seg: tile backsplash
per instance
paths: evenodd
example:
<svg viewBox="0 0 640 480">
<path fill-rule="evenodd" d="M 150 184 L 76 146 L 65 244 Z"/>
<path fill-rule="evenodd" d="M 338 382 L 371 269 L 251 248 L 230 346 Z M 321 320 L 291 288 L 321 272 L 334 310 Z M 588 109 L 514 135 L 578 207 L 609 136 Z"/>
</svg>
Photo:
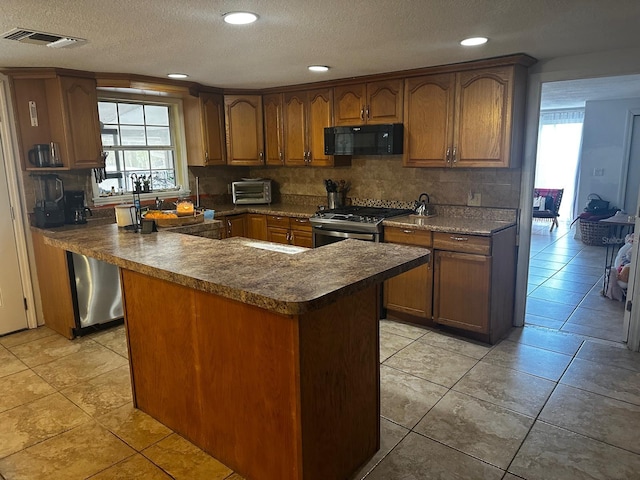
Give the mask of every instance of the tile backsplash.
<svg viewBox="0 0 640 480">
<path fill-rule="evenodd" d="M 350 167 L 323 168 L 299 167 L 189 167 L 189 180 L 191 192 L 195 197 L 195 177 L 199 177 L 200 195 L 219 196 L 227 195 L 228 184 L 244 177 L 272 179 L 274 186 L 274 203 L 281 202 L 315 205 L 325 203 L 326 192 L 323 180 L 329 178 L 336 180 L 343 179 L 351 183 L 351 188 L 347 194 L 348 198 L 379 200 L 412 204 L 423 192 L 428 193 L 431 203 L 439 205 L 466 206 L 469 192 L 481 193 L 481 206 L 514 209 L 519 207 L 521 169 L 469 168 L 403 168 L 401 156 L 375 157 L 354 157 Z M 59 172 L 66 190 L 76 189 L 91 192 L 91 171 Z M 35 204 L 35 186 L 28 172 L 24 172 L 25 204 L 30 211 Z M 88 204 L 92 205 L 90 195 L 86 195 Z"/>
<path fill-rule="evenodd" d="M 336 180 L 344 179 L 351 183 L 351 189 L 346 196 L 351 197 L 404 202 L 413 202 L 423 192 L 428 193 L 431 203 L 439 205 L 467 205 L 469 192 L 481 194 L 481 206 L 486 207 L 519 208 L 521 169 L 475 168 L 402 168 L 402 159 L 396 155 L 387 157 L 357 157 L 353 159 L 351 167 L 328 168 L 254 167 L 250 169 L 250 176 L 272 179 L 280 195 L 305 195 L 321 197 L 326 195 L 323 180 L 329 178 Z"/>
</svg>

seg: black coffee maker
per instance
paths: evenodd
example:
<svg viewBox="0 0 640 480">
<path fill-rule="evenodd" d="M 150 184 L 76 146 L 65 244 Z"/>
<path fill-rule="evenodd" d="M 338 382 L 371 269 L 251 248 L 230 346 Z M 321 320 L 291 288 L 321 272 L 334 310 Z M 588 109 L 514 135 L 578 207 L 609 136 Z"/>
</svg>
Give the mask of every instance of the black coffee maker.
<svg viewBox="0 0 640 480">
<path fill-rule="evenodd" d="M 33 175 L 35 185 L 36 203 L 34 210 L 35 222 L 37 227 L 44 228 L 62 226 L 65 222 L 64 193 L 63 182 L 57 175 L 49 174 L 41 175 Z"/>
<path fill-rule="evenodd" d="M 87 223 L 87 212 L 92 215 L 91 210 L 85 206 L 85 192 L 81 190 L 69 190 L 64 192 L 65 210 L 65 223 L 70 224 L 83 224 Z"/>
</svg>

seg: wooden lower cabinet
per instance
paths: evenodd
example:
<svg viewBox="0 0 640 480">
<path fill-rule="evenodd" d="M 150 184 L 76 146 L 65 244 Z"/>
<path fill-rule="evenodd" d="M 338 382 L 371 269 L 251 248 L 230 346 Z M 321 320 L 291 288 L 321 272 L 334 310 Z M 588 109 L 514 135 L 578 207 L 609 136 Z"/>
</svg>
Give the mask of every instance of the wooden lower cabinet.
<svg viewBox="0 0 640 480">
<path fill-rule="evenodd" d="M 267 226 L 266 215 L 262 214 L 246 214 L 246 236 L 253 239 L 260 240 L 267 240 Z"/>
<path fill-rule="evenodd" d="M 246 214 L 241 214 L 237 215 L 225 215 L 215 217 L 223 223 L 220 230 L 220 239 L 240 236 L 244 237 L 247 236 L 247 223 Z"/>
<path fill-rule="evenodd" d="M 416 268 L 385 281 L 383 293 L 383 303 L 388 315 L 406 320 L 408 314 L 411 321 L 429 324 L 432 317 L 432 293 L 433 281 L 432 258 L 429 263 Z M 431 231 L 424 231 L 391 227 L 385 229 L 385 242 L 395 243 L 425 247 L 432 247 Z M 428 322 L 421 322 L 422 318 Z"/>
<path fill-rule="evenodd" d="M 32 237 L 42 309 L 45 325 L 68 339 L 74 338 L 73 330 L 75 322 L 71 288 L 66 251 L 44 243 L 44 236 L 39 233 L 33 232 Z"/>
<path fill-rule="evenodd" d="M 501 339 L 512 326 L 514 305 L 516 258 L 515 227 L 511 227 L 488 236 L 468 235 L 424 231 L 408 228 L 386 227 L 384 233 L 386 242 L 420 246 L 433 249 L 430 263 L 411 270 L 384 282 L 383 303 L 389 317 L 427 326 L 440 325 L 453 328 L 485 342 L 494 343 Z"/>
<path fill-rule="evenodd" d="M 284 244 L 312 248 L 313 246 L 312 228 L 308 218 L 289 217 L 273 215 L 267 215 L 267 241 Z"/>
<path fill-rule="evenodd" d="M 470 332 L 479 339 L 492 343 L 499 341 L 511 328 L 513 321 L 516 261 L 515 226 L 495 233 L 491 237 L 438 233 L 434 233 L 433 243 L 435 255 L 434 276 L 434 295 L 433 322 Z"/>
<path fill-rule="evenodd" d="M 436 277 L 434 322 L 470 331 L 485 334 L 489 332 L 490 315 L 491 257 L 482 255 L 444 251 L 435 251 L 435 272 Z"/>
</svg>

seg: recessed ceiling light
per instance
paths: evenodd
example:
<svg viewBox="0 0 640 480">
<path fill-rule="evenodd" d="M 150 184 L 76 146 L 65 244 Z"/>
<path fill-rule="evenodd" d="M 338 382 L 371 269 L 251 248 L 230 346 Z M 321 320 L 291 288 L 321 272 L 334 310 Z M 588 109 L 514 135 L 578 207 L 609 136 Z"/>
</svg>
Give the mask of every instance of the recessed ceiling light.
<svg viewBox="0 0 640 480">
<path fill-rule="evenodd" d="M 329 68 L 328 66 L 320 65 L 310 65 L 312 66 L 308 66 L 308 70 L 315 72 L 325 72 L 329 70 Z"/>
<path fill-rule="evenodd" d="M 183 73 L 171 73 L 167 75 L 169 78 L 176 79 L 181 79 L 188 78 L 188 75 Z"/>
<path fill-rule="evenodd" d="M 259 18 L 256 14 L 249 12 L 230 12 L 223 15 L 223 18 L 225 22 L 230 24 L 239 25 L 249 24 L 254 22 Z"/>
<path fill-rule="evenodd" d="M 470 37 L 472 38 L 467 38 L 461 41 L 460 44 L 464 46 L 476 46 L 481 45 L 487 43 L 488 39 L 489 38 L 483 37 Z"/>
</svg>

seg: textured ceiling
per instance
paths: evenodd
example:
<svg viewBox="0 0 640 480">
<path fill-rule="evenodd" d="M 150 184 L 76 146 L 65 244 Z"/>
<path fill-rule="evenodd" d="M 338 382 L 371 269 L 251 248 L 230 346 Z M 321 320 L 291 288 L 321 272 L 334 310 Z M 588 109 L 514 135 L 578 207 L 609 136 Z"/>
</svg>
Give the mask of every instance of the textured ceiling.
<svg viewBox="0 0 640 480">
<path fill-rule="evenodd" d="M 584 107 L 586 101 L 619 99 L 640 97 L 640 75 L 627 75 L 612 77 L 583 79 L 545 83 L 542 85 L 541 100 L 541 109 L 545 110 L 554 109 L 579 108 Z"/>
<path fill-rule="evenodd" d="M 371 74 L 473 60 L 515 53 L 526 53 L 541 60 L 557 57 L 634 47 L 638 44 L 637 21 L 640 16 L 640 0 L 324 0 L 100 0 L 0 0 L 0 34 L 19 27 L 87 39 L 87 44 L 65 49 L 55 49 L 0 39 L 0 66 L 54 66 L 102 72 L 125 72 L 164 77 L 168 72 L 186 72 L 193 81 L 221 87 L 260 88 Z M 256 24 L 245 26 L 231 26 L 222 22 L 222 13 L 243 9 L 253 11 L 261 17 Z M 457 43 L 465 36 L 488 35 L 490 43 L 476 48 L 462 48 Z M 332 70 L 323 74 L 313 74 L 305 69 L 309 64 L 327 64 Z"/>
</svg>

